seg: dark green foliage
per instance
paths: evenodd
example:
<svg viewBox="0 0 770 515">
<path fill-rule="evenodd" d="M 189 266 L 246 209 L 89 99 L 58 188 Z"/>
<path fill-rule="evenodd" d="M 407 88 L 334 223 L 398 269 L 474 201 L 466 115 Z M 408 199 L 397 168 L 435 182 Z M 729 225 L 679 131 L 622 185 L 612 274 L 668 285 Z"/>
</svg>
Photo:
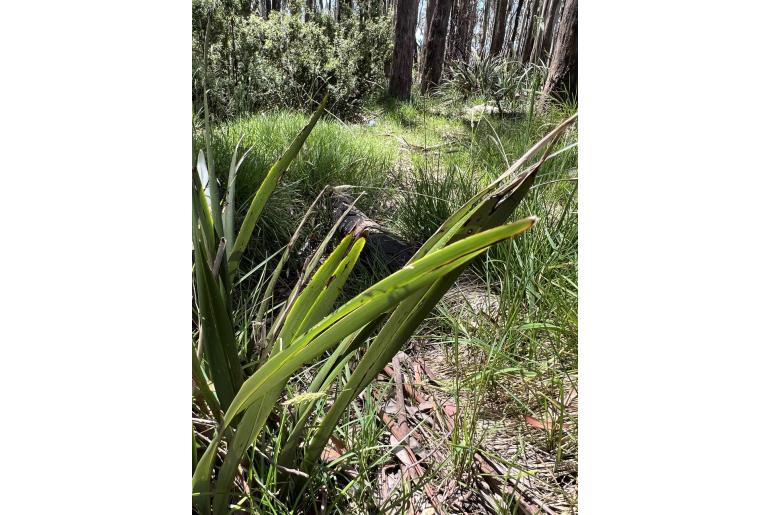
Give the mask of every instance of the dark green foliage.
<svg viewBox="0 0 770 515">
<path fill-rule="evenodd" d="M 507 59 L 502 56 L 487 56 L 481 57 L 474 53 L 468 62 L 458 61 L 451 64 L 451 80 L 444 85 L 444 92 L 456 92 L 464 99 L 480 96 L 495 102 L 499 108 L 513 111 L 520 107 L 534 85 L 537 91 L 547 71 L 544 67 L 531 64 L 524 65 L 512 59 Z"/>
<path fill-rule="evenodd" d="M 257 14 L 243 15 L 236 2 L 218 4 L 212 11 L 201 1 L 193 5 L 193 105 L 197 112 L 202 104 L 202 64 L 207 14 L 210 13 L 209 102 L 212 115 L 221 120 L 260 111 L 282 108 L 304 109 L 320 99 L 327 86 L 330 93 L 329 110 L 340 117 L 350 118 L 359 111 L 365 99 L 385 85 L 384 64 L 392 51 L 390 15 L 369 18 L 351 17 L 338 23 L 327 13 L 313 13 L 305 23 L 302 14 L 273 11 L 267 20 Z"/>
</svg>

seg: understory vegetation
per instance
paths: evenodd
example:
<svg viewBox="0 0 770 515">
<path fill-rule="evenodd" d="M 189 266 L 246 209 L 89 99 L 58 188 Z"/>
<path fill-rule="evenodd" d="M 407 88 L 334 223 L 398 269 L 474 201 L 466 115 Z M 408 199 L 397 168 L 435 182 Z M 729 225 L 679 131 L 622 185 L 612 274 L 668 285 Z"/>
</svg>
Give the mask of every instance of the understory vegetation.
<svg viewBox="0 0 770 515">
<path fill-rule="evenodd" d="M 359 16 L 287 3 L 277 9 L 245 3 L 193 1 L 193 403 L 193 507 L 199 513 L 552 513 L 577 513 L 577 273 L 578 235 L 577 106 L 573 97 L 550 101 L 540 93 L 550 73 L 546 65 L 474 50 L 466 59 L 448 61 L 439 87 L 401 102 L 387 94 L 387 68 L 394 51 L 392 3 L 355 3 Z M 373 243 L 385 234 L 409 252 L 408 266 L 386 265 Z"/>
</svg>

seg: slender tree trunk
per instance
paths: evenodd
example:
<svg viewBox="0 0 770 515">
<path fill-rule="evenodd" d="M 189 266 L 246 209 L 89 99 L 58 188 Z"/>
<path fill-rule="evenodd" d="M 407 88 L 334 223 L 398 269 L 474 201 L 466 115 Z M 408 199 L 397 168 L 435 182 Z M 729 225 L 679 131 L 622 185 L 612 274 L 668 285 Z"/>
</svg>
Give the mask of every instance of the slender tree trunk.
<svg viewBox="0 0 770 515">
<path fill-rule="evenodd" d="M 549 8 L 546 13 L 545 25 L 541 42 L 540 51 L 537 58 L 547 64 L 549 61 L 555 24 L 559 11 L 561 3 L 561 0 L 551 0 Z"/>
<path fill-rule="evenodd" d="M 499 54 L 502 49 L 505 36 L 506 23 L 508 12 L 508 0 L 498 0 L 497 7 L 495 14 L 492 38 L 490 49 L 490 55 L 494 56 Z"/>
<path fill-rule="evenodd" d="M 476 21 L 476 16 L 477 0 L 456 0 L 452 10 L 450 38 L 448 44 L 446 59 L 467 62 L 471 53 L 472 43 Z"/>
<path fill-rule="evenodd" d="M 525 37 L 525 32 L 527 27 L 529 12 L 531 8 L 531 4 L 533 0 L 523 0 L 523 7 L 520 19 L 520 24 L 518 28 L 518 32 L 516 35 L 516 49 L 513 57 L 520 61 L 522 60 L 521 55 Z"/>
<path fill-rule="evenodd" d="M 478 0 L 466 0 L 466 10 L 467 16 L 463 24 L 462 39 L 461 54 L 459 58 L 466 62 L 470 59 L 477 20 L 477 14 Z"/>
<path fill-rule="evenodd" d="M 415 33 L 417 24 L 418 4 L 419 0 L 398 0 L 396 12 L 394 47 L 389 86 L 389 93 L 393 96 L 400 99 L 409 99 L 412 85 L 412 68 L 416 47 Z"/>
<path fill-rule="evenodd" d="M 231 18 L 230 26 L 231 32 L 231 43 L 232 65 L 232 72 L 233 76 L 237 76 L 238 63 L 237 59 L 236 46 L 236 35 L 234 25 L 234 18 Z"/>
<path fill-rule="evenodd" d="M 550 64 L 548 76 L 545 82 L 541 103 L 549 96 L 559 99 L 577 98 L 578 88 L 578 36 L 577 23 L 578 19 L 577 8 L 577 0 L 566 0 L 560 23 L 553 55 Z"/>
<path fill-rule="evenodd" d="M 528 60 L 531 62 L 537 63 L 541 53 L 543 38 L 543 32 L 542 27 L 545 14 L 550 11 L 550 5 L 553 0 L 544 0 L 538 15 L 535 20 L 533 35 L 533 46 Z"/>
<path fill-rule="evenodd" d="M 523 33 L 522 46 L 520 58 L 522 62 L 529 62 L 529 57 L 530 57 L 534 41 L 534 27 L 540 2 L 540 0 L 532 0 L 527 21 L 526 27 Z"/>
<path fill-rule="evenodd" d="M 428 41 L 430 28 L 431 23 L 433 14 L 435 12 L 436 0 L 428 0 L 426 8 L 425 27 L 423 33 L 423 44 Z"/>
<path fill-rule="evenodd" d="M 487 34 L 489 15 L 489 7 L 492 0 L 484 0 L 484 10 L 482 26 L 482 31 L 480 47 L 480 54 L 485 56 L 485 52 L 487 40 Z"/>
<path fill-rule="evenodd" d="M 518 0 L 516 9 L 514 14 L 513 27 L 510 36 L 510 45 L 508 51 L 508 55 L 513 57 L 515 54 L 515 43 L 520 17 L 525 0 Z"/>
<path fill-rule="evenodd" d="M 461 16 L 460 12 L 462 0 L 452 0 L 452 3 L 450 11 L 449 28 L 447 34 L 447 47 L 445 53 L 445 60 L 449 61 L 454 58 L 454 43 L 456 40 L 458 33 L 458 20 Z"/>
<path fill-rule="evenodd" d="M 430 37 L 430 28 L 433 15 L 435 11 L 436 0 L 428 0 L 427 2 L 425 16 L 425 25 L 422 36 L 422 51 L 420 55 L 419 69 L 421 73 L 424 69 L 425 65 L 424 59 L 425 55 L 425 47 Z M 419 9 L 419 0 L 418 1 L 418 11 Z"/>
<path fill-rule="evenodd" d="M 314 0 L 306 0 L 305 10 L 304 17 L 304 21 L 307 22 L 309 21 L 311 14 L 314 10 Z"/>
<path fill-rule="evenodd" d="M 440 80 L 444 62 L 447 32 L 450 13 L 452 6 L 452 0 L 436 0 L 436 5 L 429 31 L 429 38 L 425 47 L 423 73 L 421 79 L 421 88 L 423 93 L 435 88 L 438 84 Z"/>
<path fill-rule="evenodd" d="M 553 55 L 555 49 L 556 35 L 558 34 L 558 30 L 562 13 L 564 8 L 564 2 L 561 0 L 559 0 L 559 7 L 554 17 L 552 30 L 553 32 L 550 39 L 548 43 L 548 50 L 549 62 L 550 64 L 550 59 Z"/>
</svg>

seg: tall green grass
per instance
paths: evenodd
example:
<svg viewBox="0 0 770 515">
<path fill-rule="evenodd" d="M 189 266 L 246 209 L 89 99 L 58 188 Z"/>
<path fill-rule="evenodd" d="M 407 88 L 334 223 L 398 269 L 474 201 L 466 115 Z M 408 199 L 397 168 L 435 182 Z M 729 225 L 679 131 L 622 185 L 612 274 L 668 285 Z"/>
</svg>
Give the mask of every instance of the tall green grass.
<svg viewBox="0 0 770 515">
<path fill-rule="evenodd" d="M 394 143 L 367 132 L 364 127 L 346 125 L 333 120 L 319 120 L 300 152 L 273 193 L 272 200 L 266 205 L 245 258 L 253 265 L 277 251 L 287 243 L 308 206 L 324 186 L 352 185 L 378 189 L 389 187 L 396 149 Z M 253 149 L 240 167 L 235 190 L 236 206 L 246 206 L 271 165 L 278 158 L 297 132 L 307 123 L 307 116 L 299 113 L 282 111 L 261 114 L 215 127 L 212 132 L 212 159 L 217 170 L 227 169 L 239 140 L 242 149 Z M 368 212 L 377 213 L 382 210 L 384 197 L 380 195 L 367 195 L 357 204 Z M 199 131 L 194 134 L 193 145 L 195 149 L 204 147 L 204 132 Z M 315 231 L 321 233 L 334 222 L 328 216 L 317 221 L 322 224 Z M 236 226 L 246 213 L 242 207 L 235 212 Z"/>
</svg>

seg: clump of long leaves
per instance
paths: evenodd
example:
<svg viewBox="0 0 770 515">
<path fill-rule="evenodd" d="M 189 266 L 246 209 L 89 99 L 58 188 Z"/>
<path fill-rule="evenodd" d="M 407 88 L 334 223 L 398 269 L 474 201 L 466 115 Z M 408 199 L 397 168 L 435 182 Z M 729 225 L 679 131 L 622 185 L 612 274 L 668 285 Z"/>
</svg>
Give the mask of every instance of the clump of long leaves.
<svg viewBox="0 0 770 515">
<path fill-rule="evenodd" d="M 269 330 L 265 313 L 279 272 L 291 247 L 291 241 L 274 272 L 252 319 L 243 322 L 264 328 L 250 375 L 245 378 L 237 350 L 236 323 L 231 297 L 239 262 L 266 202 L 324 110 L 326 97 L 303 129 L 263 180 L 236 235 L 232 222 L 233 190 L 239 165 L 237 148 L 233 158 L 222 201 L 219 180 L 200 155 L 193 177 L 193 230 L 197 342 L 193 349 L 193 375 L 198 397 L 218 423 L 201 459 L 194 451 L 193 496 L 195 507 L 202 514 L 228 512 L 237 470 L 276 409 L 288 379 L 326 352 L 331 352 L 302 397 L 293 400 L 296 416 L 285 430 L 286 439 L 272 460 L 277 470 L 287 473 L 282 480 L 287 492 L 301 490 L 345 410 L 405 343 L 469 262 L 493 245 L 525 232 L 537 221 L 531 216 L 510 224 L 505 223 L 525 195 L 546 157 L 515 176 L 528 160 L 553 141 L 576 117 L 567 120 L 512 165 L 504 174 L 451 215 L 403 267 L 333 310 L 334 304 L 366 241 L 366 233 L 348 233 L 321 264 L 321 257 L 336 228 L 332 228 L 304 270 L 285 303 L 271 317 Z M 335 380 L 341 384 L 336 398 L 328 409 L 318 411 L 318 393 L 326 391 Z M 348 378 L 340 373 L 361 348 L 363 353 Z M 205 189 L 199 175 L 208 176 L 209 188 Z M 198 441 L 193 430 L 194 450 Z"/>
<path fill-rule="evenodd" d="M 501 111 L 505 108 L 513 111 L 520 102 L 524 101 L 528 93 L 539 88 L 547 72 L 544 67 L 533 64 L 523 65 L 518 61 L 500 56 L 480 56 L 475 52 L 468 61 L 456 61 L 451 67 L 451 80 L 446 83 L 445 90 L 458 92 L 464 99 L 478 95 L 492 100 Z"/>
</svg>

